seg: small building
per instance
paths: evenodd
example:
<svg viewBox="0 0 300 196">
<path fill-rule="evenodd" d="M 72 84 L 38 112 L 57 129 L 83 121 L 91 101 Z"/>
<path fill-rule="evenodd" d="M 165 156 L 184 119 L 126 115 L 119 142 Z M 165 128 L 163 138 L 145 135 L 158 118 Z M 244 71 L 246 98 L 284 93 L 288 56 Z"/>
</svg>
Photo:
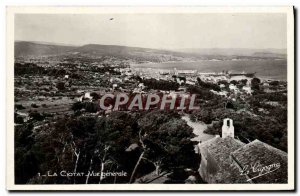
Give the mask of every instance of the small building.
<svg viewBox="0 0 300 196">
<path fill-rule="evenodd" d="M 208 183 L 212 184 L 221 183 L 227 184 L 238 183 L 258 183 L 262 184 L 271 183 L 287 183 L 288 176 L 287 175 L 287 153 L 258 140 L 255 140 L 247 144 L 244 143 L 239 140 L 234 138 L 234 132 L 233 121 L 227 118 L 223 120 L 222 137 L 219 136 L 198 144 L 198 151 L 201 155 L 201 163 L 198 171 L 202 179 Z"/>
<path fill-rule="evenodd" d="M 113 84 L 112 87 L 114 91 L 118 86 L 117 84 Z"/>
<path fill-rule="evenodd" d="M 247 183 L 247 180 L 245 176 L 240 175 L 239 169 L 232 163 L 230 158 L 230 154 L 244 145 L 245 144 L 231 137 L 222 138 L 218 136 L 212 139 L 206 141 L 200 144 L 201 161 L 199 169 L 199 173 L 202 179 L 208 183 L 214 184 L 219 183 Z"/>
<path fill-rule="evenodd" d="M 139 83 L 138 88 L 140 88 L 142 91 L 145 87 L 144 83 Z"/>
<path fill-rule="evenodd" d="M 186 84 L 190 85 L 194 85 L 197 84 L 193 81 L 188 80 L 187 79 Z"/>
<path fill-rule="evenodd" d="M 92 101 L 93 97 L 92 97 L 90 92 L 84 92 L 86 93 L 78 98 L 77 99 L 78 102 L 83 102 L 85 100 Z"/>
<path fill-rule="evenodd" d="M 234 92 L 238 91 L 238 89 L 236 85 L 232 84 L 230 84 L 229 87 L 229 89 L 234 91 Z"/>
<path fill-rule="evenodd" d="M 176 79 L 176 82 L 180 85 L 181 85 L 185 83 L 185 81 L 180 79 L 178 76 Z"/>
<path fill-rule="evenodd" d="M 86 92 L 84 96 L 84 99 L 87 99 L 92 100 L 93 97 L 92 97 L 90 92 Z"/>
<path fill-rule="evenodd" d="M 243 86 L 243 88 L 242 88 L 247 94 L 251 95 L 252 94 L 252 90 L 250 86 Z"/>
</svg>

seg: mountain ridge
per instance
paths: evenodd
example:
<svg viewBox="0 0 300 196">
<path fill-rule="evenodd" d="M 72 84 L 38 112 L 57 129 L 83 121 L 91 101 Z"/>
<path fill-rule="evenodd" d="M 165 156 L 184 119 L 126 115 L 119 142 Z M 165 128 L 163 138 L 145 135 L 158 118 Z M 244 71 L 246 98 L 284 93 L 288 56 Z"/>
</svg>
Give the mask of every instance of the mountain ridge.
<svg viewBox="0 0 300 196">
<path fill-rule="evenodd" d="M 286 54 L 284 49 L 234 49 L 236 48 L 228 49 L 217 48 L 205 49 L 180 49 L 176 50 L 158 49 L 147 48 L 139 47 L 135 47 L 116 45 L 88 44 L 80 46 L 73 46 L 62 44 L 43 42 L 19 41 L 15 41 L 15 57 L 26 56 L 56 55 L 59 55 L 76 53 L 99 56 L 115 56 L 127 58 L 128 57 L 143 58 L 147 59 L 147 56 L 153 57 L 155 56 L 159 57 L 163 57 L 171 60 L 173 58 L 193 58 L 200 59 L 204 57 L 207 58 L 215 58 L 218 56 L 247 56 L 251 57 L 272 58 L 286 58 Z"/>
</svg>

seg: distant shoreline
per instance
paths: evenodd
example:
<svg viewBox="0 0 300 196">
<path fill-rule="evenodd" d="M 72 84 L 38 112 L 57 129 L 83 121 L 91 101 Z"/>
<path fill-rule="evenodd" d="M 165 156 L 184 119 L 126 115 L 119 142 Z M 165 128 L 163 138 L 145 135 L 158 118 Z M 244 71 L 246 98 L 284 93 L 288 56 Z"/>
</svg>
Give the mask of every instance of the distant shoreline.
<svg viewBox="0 0 300 196">
<path fill-rule="evenodd" d="M 205 60 L 201 59 L 197 60 L 183 61 L 172 61 L 156 62 L 150 62 L 136 63 L 132 63 L 129 65 L 137 66 L 149 64 L 160 64 L 177 63 L 193 63 L 202 62 L 206 61 L 211 62 L 234 61 L 262 61 L 266 60 L 283 61 L 287 61 L 287 59 L 284 59 L 279 58 L 275 59 L 226 59 L 222 60 L 218 59 L 213 59 Z"/>
<path fill-rule="evenodd" d="M 285 59 L 279 60 L 242 60 L 220 60 L 216 61 L 212 60 L 183 61 L 177 61 L 159 62 L 161 63 L 154 62 L 140 63 L 142 64 L 132 63 L 130 65 L 131 68 L 140 68 L 144 69 L 149 68 L 156 70 L 172 70 L 175 68 L 178 70 L 197 70 L 203 73 L 219 73 L 225 70 L 232 71 L 238 73 L 244 72 L 248 73 L 252 73 L 256 72 L 256 77 L 260 78 L 264 80 L 270 80 L 287 81 L 287 74 L 285 74 L 287 71 L 287 63 Z"/>
</svg>

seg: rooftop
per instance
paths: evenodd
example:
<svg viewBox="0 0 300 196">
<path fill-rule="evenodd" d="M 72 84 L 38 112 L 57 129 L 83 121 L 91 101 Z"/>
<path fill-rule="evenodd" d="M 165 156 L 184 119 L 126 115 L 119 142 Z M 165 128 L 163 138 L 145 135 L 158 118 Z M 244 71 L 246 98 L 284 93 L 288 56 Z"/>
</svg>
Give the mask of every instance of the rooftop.
<svg viewBox="0 0 300 196">
<path fill-rule="evenodd" d="M 247 180 L 245 176 L 241 175 L 240 174 L 240 170 L 234 165 L 230 159 L 230 154 L 240 148 L 245 144 L 233 138 L 229 137 L 223 138 L 217 137 L 202 143 L 200 145 L 201 155 L 202 153 L 204 157 L 211 156 L 213 157 L 217 164 L 218 170 L 214 178 L 216 179 L 216 183 L 247 183 Z"/>
<path fill-rule="evenodd" d="M 243 146 L 232 153 L 231 155 L 238 165 L 242 168 L 248 167 L 249 172 L 248 176 L 252 181 L 254 183 L 287 183 L 287 153 L 280 150 L 258 140 L 254 140 L 254 141 L 250 143 Z M 264 170 L 261 172 L 257 171 L 259 170 Z"/>
</svg>

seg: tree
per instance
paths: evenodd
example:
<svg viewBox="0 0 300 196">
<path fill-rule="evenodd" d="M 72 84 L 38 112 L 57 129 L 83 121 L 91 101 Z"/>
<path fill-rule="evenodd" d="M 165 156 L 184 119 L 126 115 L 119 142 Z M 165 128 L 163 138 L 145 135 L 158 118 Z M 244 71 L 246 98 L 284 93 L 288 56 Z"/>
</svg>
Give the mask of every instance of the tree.
<svg viewBox="0 0 300 196">
<path fill-rule="evenodd" d="M 24 125 L 18 126 L 15 127 L 15 180 L 16 184 L 25 184 L 29 178 L 30 178 L 35 175 L 38 171 L 38 161 L 34 153 L 31 152 L 32 145 L 34 144 L 34 139 L 32 135 L 33 133 L 33 124 L 29 123 Z"/>
<path fill-rule="evenodd" d="M 176 82 L 170 81 L 158 80 L 151 78 L 153 79 L 145 79 L 141 82 L 150 89 L 169 90 L 177 90 L 179 88 L 179 84 Z"/>
<path fill-rule="evenodd" d="M 93 92 L 89 95 L 94 98 L 93 99 L 93 100 L 97 100 L 101 98 L 99 94 L 95 92 Z"/>
<path fill-rule="evenodd" d="M 285 151 L 287 150 L 286 141 L 286 123 L 283 123 L 269 116 L 268 117 L 264 116 L 265 117 L 257 116 L 253 116 L 250 114 L 245 112 L 241 113 L 237 113 L 229 111 L 224 111 L 223 114 L 220 113 L 218 118 L 221 119 L 216 123 L 215 123 L 203 132 L 210 134 L 220 134 L 222 129 L 222 123 L 223 125 L 222 119 L 228 117 L 232 119 L 234 124 L 235 130 L 235 135 L 243 142 L 248 143 L 256 139 L 258 139 L 270 145 Z M 278 114 L 273 114 L 276 115 Z"/>
<path fill-rule="evenodd" d="M 156 162 L 156 171 L 162 167 L 168 170 L 172 167 L 191 167 L 192 165 L 189 159 L 195 154 L 193 144 L 191 140 L 195 135 L 192 128 L 187 125 L 186 121 L 179 119 L 174 118 L 169 121 L 161 125 L 157 132 L 153 132 L 148 135 L 147 141 L 156 145 L 151 148 L 153 155 L 148 157 Z"/>
<path fill-rule="evenodd" d="M 56 85 L 57 89 L 61 91 L 65 90 L 65 83 L 63 82 L 58 82 Z"/>
<path fill-rule="evenodd" d="M 210 124 L 211 123 L 213 119 L 211 114 L 211 110 L 205 109 L 204 108 L 200 110 L 196 112 L 195 111 L 195 115 L 197 119 L 197 120 L 201 121 L 207 124 Z"/>
<path fill-rule="evenodd" d="M 253 78 L 251 81 L 251 87 L 255 90 L 259 90 L 260 88 L 259 87 L 260 83 L 260 79 L 258 78 Z"/>
<path fill-rule="evenodd" d="M 243 86 L 247 84 L 248 80 L 247 79 L 243 79 L 241 80 L 240 81 L 240 82 Z"/>
<path fill-rule="evenodd" d="M 96 113 L 98 110 L 98 106 L 99 108 L 98 104 L 91 102 L 86 102 L 84 105 L 84 107 L 86 111 L 87 112 L 92 113 Z"/>
<path fill-rule="evenodd" d="M 167 170 L 172 170 L 171 168 L 190 166 L 191 161 L 187 159 L 192 158 L 195 154 L 193 149 L 193 145 L 190 139 L 195 136 L 192 131 L 192 128 L 187 125 L 186 121 L 181 119 L 175 114 L 170 114 L 162 112 L 154 111 L 155 112 L 150 112 L 143 116 L 138 122 L 140 127 L 139 136 L 139 142 L 143 149 L 139 157 L 131 175 L 130 182 L 131 184 L 135 178 L 134 178 L 139 166 L 143 160 L 151 163 L 154 165 L 157 176 L 162 169 Z M 180 155 L 184 154 L 184 156 Z"/>
<path fill-rule="evenodd" d="M 23 124 L 24 122 L 24 121 L 23 117 L 16 113 L 14 113 L 14 122 L 17 124 Z"/>
<path fill-rule="evenodd" d="M 84 104 L 80 102 L 77 102 L 73 103 L 73 104 L 71 108 L 73 111 L 77 111 L 82 109 L 83 107 L 84 109 Z"/>
<path fill-rule="evenodd" d="M 31 112 L 29 115 L 29 117 L 33 118 L 32 119 L 32 120 L 41 121 L 45 119 L 45 116 L 41 114 L 40 113 L 35 111 L 36 112 Z"/>
<path fill-rule="evenodd" d="M 193 113 L 189 115 L 190 119 L 192 122 L 196 122 L 197 120 L 197 118 L 195 114 Z"/>
<path fill-rule="evenodd" d="M 219 86 L 219 85 L 212 83 L 202 81 L 200 78 L 197 78 L 198 85 L 203 88 L 210 90 L 220 91 L 221 89 Z"/>
<path fill-rule="evenodd" d="M 18 110 L 21 110 L 26 108 L 21 104 L 15 104 L 15 108 Z"/>
<path fill-rule="evenodd" d="M 118 159 L 117 157 L 113 157 L 118 154 L 117 151 L 123 147 L 119 145 L 120 143 L 118 142 L 120 137 L 122 137 L 122 130 L 127 126 L 124 126 L 125 122 L 115 118 L 110 117 L 106 118 L 102 118 L 97 121 L 95 125 L 95 129 L 97 132 L 97 138 L 96 147 L 94 153 L 99 159 L 101 163 L 100 172 L 103 173 L 106 169 L 106 165 L 109 164 L 117 164 L 116 159 Z M 99 183 L 100 184 L 104 180 L 104 176 L 100 176 Z M 124 150 L 125 146 L 123 146 Z"/>
<path fill-rule="evenodd" d="M 22 131 L 16 131 L 16 156 L 19 156 L 16 163 L 19 169 L 16 173 L 19 183 L 38 183 L 57 184 L 124 183 L 133 182 L 136 178 L 144 175 L 152 171 L 156 171 L 157 175 L 163 172 L 174 172 L 174 170 L 185 168 L 195 168 L 199 166 L 194 151 L 193 142 L 190 140 L 195 136 L 191 129 L 178 113 L 174 112 L 156 111 L 152 111 L 131 113 L 115 111 L 106 116 L 97 116 L 93 117 L 79 116 L 66 116 L 58 119 L 54 122 L 47 123 L 33 132 L 33 124 L 29 127 L 27 122 L 22 127 Z M 84 176 L 79 177 L 71 176 L 67 178 L 59 175 L 55 177 L 39 176 L 38 172 L 45 175 L 48 171 L 52 173 L 58 173 L 63 170 L 78 173 L 84 173 L 95 172 L 100 173 L 125 171 L 129 174 L 126 177 Z M 136 150 L 131 152 L 126 150 L 133 144 L 137 146 Z M 32 170 L 25 169 L 30 166 Z"/>
<path fill-rule="evenodd" d="M 237 85 L 239 83 L 235 80 L 233 80 L 229 82 L 231 83 L 229 84 Z"/>
<path fill-rule="evenodd" d="M 270 85 L 274 86 L 278 86 L 279 85 L 279 81 L 273 81 L 269 83 Z"/>
</svg>

